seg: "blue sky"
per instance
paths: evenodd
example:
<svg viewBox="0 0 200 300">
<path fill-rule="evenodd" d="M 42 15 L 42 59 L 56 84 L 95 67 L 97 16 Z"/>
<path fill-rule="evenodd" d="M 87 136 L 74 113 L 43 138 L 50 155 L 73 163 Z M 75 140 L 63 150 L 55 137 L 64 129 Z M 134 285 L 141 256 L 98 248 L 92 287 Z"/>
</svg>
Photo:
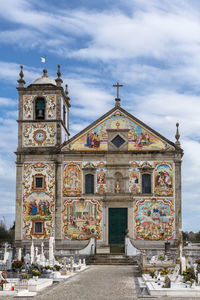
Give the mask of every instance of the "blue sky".
<svg viewBox="0 0 200 300">
<path fill-rule="evenodd" d="M 15 212 L 15 157 L 14 152 L 17 147 L 17 93 L 16 89 L 20 63 L 24 65 L 25 82 L 29 84 L 41 75 L 43 66 L 40 61 L 40 57 L 46 56 L 48 73 L 51 77 L 56 78 L 57 64 L 61 65 L 63 82 L 68 84 L 71 99 L 70 124 L 71 136 L 79 131 L 113 107 L 116 93 L 112 85 L 118 81 L 124 85 L 120 92 L 122 107 L 169 139 L 175 141 L 176 122 L 180 122 L 181 143 L 185 154 L 183 160 L 182 172 L 183 202 L 183 230 L 199 231 L 200 195 L 200 93 L 200 2 L 192 0 L 111 0 L 94 1 L 90 0 L 69 1 L 63 0 L 58 1 L 52 0 L 47 1 L 25 0 L 7 0 L 1 3 L 0 18 L 0 123 L 0 221 L 4 216 L 8 225 L 12 225 Z"/>
</svg>

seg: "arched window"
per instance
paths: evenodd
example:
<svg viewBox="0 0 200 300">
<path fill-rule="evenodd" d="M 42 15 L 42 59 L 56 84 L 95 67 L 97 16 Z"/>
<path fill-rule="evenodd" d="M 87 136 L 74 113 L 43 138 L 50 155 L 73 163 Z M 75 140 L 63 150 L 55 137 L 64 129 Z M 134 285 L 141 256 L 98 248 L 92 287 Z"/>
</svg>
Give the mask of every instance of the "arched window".
<svg viewBox="0 0 200 300">
<path fill-rule="evenodd" d="M 143 174 L 142 177 L 142 193 L 146 194 L 150 194 L 151 192 L 151 175 L 149 174 Z"/>
<path fill-rule="evenodd" d="M 88 194 L 94 194 L 94 175 L 92 174 L 88 174 L 86 175 L 85 176 L 85 193 Z"/>
<path fill-rule="evenodd" d="M 36 119 L 44 120 L 45 118 L 45 99 L 43 98 L 37 98 L 35 102 L 35 115 Z"/>
</svg>

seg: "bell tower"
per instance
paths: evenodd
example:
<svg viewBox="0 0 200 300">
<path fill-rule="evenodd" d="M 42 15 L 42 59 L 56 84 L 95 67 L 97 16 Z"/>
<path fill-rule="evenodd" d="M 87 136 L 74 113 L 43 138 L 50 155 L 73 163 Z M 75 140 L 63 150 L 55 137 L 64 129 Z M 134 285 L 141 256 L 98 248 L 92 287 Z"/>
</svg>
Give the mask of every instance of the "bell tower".
<svg viewBox="0 0 200 300">
<path fill-rule="evenodd" d="M 24 86 L 25 84 L 23 70 L 23 66 L 21 66 L 20 77 L 18 81 L 19 105 L 18 128 L 18 151 L 34 148 L 35 150 L 39 148 L 42 149 L 50 148 L 58 146 L 63 142 L 69 138 L 69 110 L 70 106 L 67 85 L 65 91 L 62 86 L 63 82 L 61 78 L 60 65 L 58 66 L 57 78 L 55 80 L 47 76 L 47 69 L 43 69 L 43 76 L 35 80 L 33 83 L 26 87 Z"/>
<path fill-rule="evenodd" d="M 69 116 L 70 100 L 67 87 L 63 90 L 60 68 L 58 64 L 57 78 L 55 80 L 47 76 L 47 69 L 43 69 L 43 75 L 25 88 L 23 66 L 21 66 L 20 77 L 18 81 L 19 104 L 18 125 L 18 143 L 16 165 L 16 215 L 15 238 L 17 247 L 22 247 L 22 244 L 29 242 L 33 239 L 37 241 L 47 241 L 51 237 L 55 237 L 55 227 L 60 217 L 56 207 L 60 207 L 60 193 L 56 184 L 60 171 L 61 165 L 57 154 L 62 143 L 69 138 Z"/>
</svg>

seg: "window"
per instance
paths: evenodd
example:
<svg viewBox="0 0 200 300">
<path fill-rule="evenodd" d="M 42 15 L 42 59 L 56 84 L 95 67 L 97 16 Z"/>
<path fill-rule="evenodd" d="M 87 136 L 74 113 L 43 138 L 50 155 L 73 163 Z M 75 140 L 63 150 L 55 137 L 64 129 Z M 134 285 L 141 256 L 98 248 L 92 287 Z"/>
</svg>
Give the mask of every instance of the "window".
<svg viewBox="0 0 200 300">
<path fill-rule="evenodd" d="M 43 231 L 42 222 L 38 222 L 38 221 L 34 223 L 34 232 L 35 234 L 39 234 L 43 233 Z"/>
<path fill-rule="evenodd" d="M 146 194 L 150 194 L 151 192 L 151 175 L 149 174 L 143 174 L 142 177 L 142 193 Z"/>
<path fill-rule="evenodd" d="M 35 102 L 35 113 L 36 119 L 43 120 L 45 119 L 45 99 L 43 98 L 37 98 Z"/>
<path fill-rule="evenodd" d="M 35 186 L 36 190 L 38 188 L 43 188 L 43 179 L 45 178 L 41 177 L 35 177 Z"/>
<path fill-rule="evenodd" d="M 89 174 L 85 175 L 85 193 L 88 194 L 93 194 L 94 192 L 94 175 L 92 174 Z"/>
<path fill-rule="evenodd" d="M 114 143 L 112 144 L 118 148 L 120 148 L 125 142 L 125 140 L 120 136 L 118 135 L 110 142 Z"/>
</svg>

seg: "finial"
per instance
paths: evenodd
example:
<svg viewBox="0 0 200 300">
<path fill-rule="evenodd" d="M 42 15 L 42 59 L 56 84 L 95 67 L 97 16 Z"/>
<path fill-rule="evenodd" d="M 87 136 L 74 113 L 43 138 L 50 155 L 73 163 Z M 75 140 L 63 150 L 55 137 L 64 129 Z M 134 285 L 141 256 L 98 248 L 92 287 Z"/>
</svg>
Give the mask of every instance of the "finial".
<svg viewBox="0 0 200 300">
<path fill-rule="evenodd" d="M 61 86 L 62 82 L 63 82 L 61 78 L 60 65 L 61 64 L 58 64 L 58 68 L 57 75 L 58 76 L 56 80 L 57 86 Z"/>
<path fill-rule="evenodd" d="M 119 83 L 118 81 L 116 85 L 113 85 L 113 87 L 117 87 L 117 97 L 115 98 L 116 104 L 115 102 L 115 106 L 120 106 L 119 90 L 119 87 L 123 87 L 123 85 L 119 84 Z"/>
<path fill-rule="evenodd" d="M 61 76 L 60 68 L 60 64 L 58 64 L 58 72 L 57 73 L 59 79 Z"/>
<path fill-rule="evenodd" d="M 24 87 L 25 82 L 23 78 L 24 76 L 23 69 L 23 65 L 20 66 L 21 69 L 19 75 L 20 77 L 18 81 L 19 85 L 19 87 Z"/>
<path fill-rule="evenodd" d="M 23 65 L 20 66 L 21 69 L 19 75 L 21 80 L 22 79 L 23 79 L 24 76 L 23 71 Z"/>
<path fill-rule="evenodd" d="M 176 138 L 175 146 L 176 144 L 179 148 L 180 147 L 180 143 L 179 138 L 180 138 L 179 129 L 179 123 L 176 123 L 176 127 L 177 127 L 175 138 Z"/>
<path fill-rule="evenodd" d="M 47 74 L 47 69 L 43 69 L 43 77 L 48 77 Z"/>
<path fill-rule="evenodd" d="M 68 100 L 69 101 L 70 101 L 70 97 L 67 95 L 69 94 L 68 89 L 68 85 L 66 83 L 65 88 L 65 93 L 66 97 Z"/>
</svg>

